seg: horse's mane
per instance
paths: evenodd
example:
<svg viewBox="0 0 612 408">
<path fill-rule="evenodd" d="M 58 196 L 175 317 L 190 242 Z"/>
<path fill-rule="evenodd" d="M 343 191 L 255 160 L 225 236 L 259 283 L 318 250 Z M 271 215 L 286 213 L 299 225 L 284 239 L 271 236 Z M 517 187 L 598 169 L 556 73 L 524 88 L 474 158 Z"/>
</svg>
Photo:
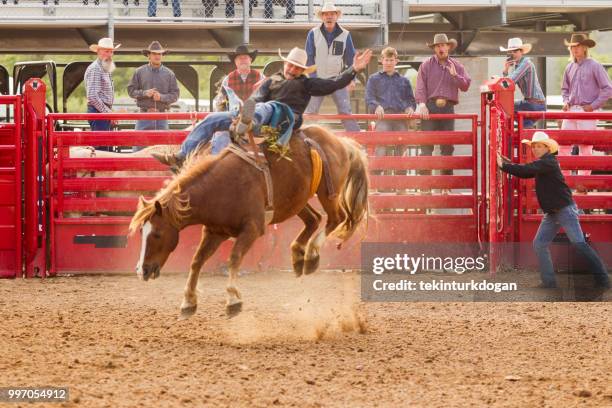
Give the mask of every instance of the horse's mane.
<svg viewBox="0 0 612 408">
<path fill-rule="evenodd" d="M 179 174 L 175 175 L 151 200 L 145 200 L 142 196 L 139 202 L 137 209 L 130 223 L 129 228 L 130 234 L 136 232 L 155 212 L 155 202 L 159 202 L 164 209 L 167 210 L 165 214 L 169 222 L 176 228 L 180 229 L 184 220 L 190 216 L 191 212 L 191 207 L 188 193 L 185 191 L 185 187 L 191 184 L 193 180 L 201 176 L 209 170 L 224 154 L 214 156 L 206 155 L 203 157 L 199 156 L 202 151 L 198 150 L 188 156 Z"/>
</svg>

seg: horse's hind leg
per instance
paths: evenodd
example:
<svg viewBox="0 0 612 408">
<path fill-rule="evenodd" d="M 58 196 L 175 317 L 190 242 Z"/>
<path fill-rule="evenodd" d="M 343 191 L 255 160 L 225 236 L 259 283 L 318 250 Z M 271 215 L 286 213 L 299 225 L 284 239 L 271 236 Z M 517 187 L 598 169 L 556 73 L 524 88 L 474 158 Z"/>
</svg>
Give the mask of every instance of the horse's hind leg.
<svg viewBox="0 0 612 408">
<path fill-rule="evenodd" d="M 245 226 L 237 237 L 231 252 L 228 265 L 229 273 L 228 283 L 226 288 L 227 294 L 226 312 L 229 317 L 233 317 L 241 311 L 242 305 L 241 295 L 236 286 L 238 276 L 239 268 L 244 256 L 248 251 L 256 239 L 263 234 L 263 228 L 258 228 L 254 221 Z"/>
<path fill-rule="evenodd" d="M 303 229 L 293 242 L 291 243 L 292 262 L 293 268 L 295 273 L 298 277 L 302 275 L 304 266 L 304 260 L 307 243 L 311 237 L 318 228 L 322 217 L 317 211 L 308 204 L 298 213 L 298 215 L 305 225 Z"/>
<path fill-rule="evenodd" d="M 320 250 L 329 234 L 334 231 L 341 221 L 340 210 L 338 203 L 338 198 L 330 199 L 323 195 L 319 195 L 319 199 L 327 215 L 327 222 L 324 230 L 322 229 L 315 234 L 308 242 L 305 252 L 303 272 L 305 274 L 310 274 L 314 272 L 318 269 L 320 261 Z"/>
<path fill-rule="evenodd" d="M 184 319 L 191 317 L 195 313 L 197 306 L 197 295 L 196 291 L 198 279 L 201 268 L 205 261 L 213 255 L 222 242 L 229 238 L 225 235 L 215 234 L 208 232 L 204 226 L 202 232 L 202 237 L 198 248 L 192 259 L 188 279 L 185 288 L 183 301 L 181 305 L 181 318 Z"/>
</svg>

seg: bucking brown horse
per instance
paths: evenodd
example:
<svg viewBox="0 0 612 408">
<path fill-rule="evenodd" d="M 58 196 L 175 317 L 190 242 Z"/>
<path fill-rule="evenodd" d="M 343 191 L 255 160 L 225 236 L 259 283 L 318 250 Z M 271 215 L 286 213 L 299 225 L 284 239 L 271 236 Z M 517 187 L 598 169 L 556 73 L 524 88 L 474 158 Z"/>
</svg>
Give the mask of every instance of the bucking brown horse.
<svg viewBox="0 0 612 408">
<path fill-rule="evenodd" d="M 319 264 L 319 251 L 328 236 L 332 235 L 343 241 L 347 240 L 368 216 L 368 183 L 367 158 L 360 145 L 351 139 L 338 137 L 320 126 L 310 126 L 303 129 L 303 136 L 296 134 L 290 139 L 288 157 L 280 157 L 278 152 L 262 149 L 269 167 L 273 194 L 268 197 L 269 185 L 263 172 L 230 149 L 226 149 L 219 155 L 202 158 L 182 171 L 150 201 L 141 198 L 130 225 L 130 232 L 141 231 L 142 246 L 136 274 L 145 281 L 159 276 L 160 270 L 179 242 L 179 231 L 190 225 L 199 224 L 203 225 L 201 242 L 192 260 L 181 307 L 181 317 L 186 318 L 195 313 L 197 305 L 196 287 L 201 267 L 223 242 L 231 237 L 235 238 L 228 265 L 229 272 L 226 309 L 230 316 L 241 311 L 242 299 L 237 287 L 237 277 L 241 261 L 256 239 L 265 233 L 267 223 L 280 223 L 296 215 L 305 223 L 304 228 L 291 245 L 293 269 L 298 277 L 316 271 Z M 317 186 L 314 180 L 318 164 L 304 138 L 311 139 L 329 165 Z M 327 218 L 325 228 L 319 228 L 323 216 L 308 203 L 315 190 Z"/>
</svg>

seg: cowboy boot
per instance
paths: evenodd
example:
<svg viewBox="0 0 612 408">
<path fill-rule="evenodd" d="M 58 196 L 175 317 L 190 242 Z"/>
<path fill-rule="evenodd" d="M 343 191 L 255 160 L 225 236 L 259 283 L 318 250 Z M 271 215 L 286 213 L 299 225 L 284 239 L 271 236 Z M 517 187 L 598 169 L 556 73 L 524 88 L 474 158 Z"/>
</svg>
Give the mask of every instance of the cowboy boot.
<svg viewBox="0 0 612 408">
<path fill-rule="evenodd" d="M 240 119 L 235 126 L 233 130 L 237 135 L 241 136 L 251 129 L 255 108 L 256 103 L 253 99 L 249 98 L 244 103 L 241 112 Z"/>
<path fill-rule="evenodd" d="M 183 159 L 182 159 L 175 154 L 163 153 L 151 153 L 151 156 L 163 164 L 170 166 L 174 166 L 179 167 L 182 165 Z"/>
</svg>

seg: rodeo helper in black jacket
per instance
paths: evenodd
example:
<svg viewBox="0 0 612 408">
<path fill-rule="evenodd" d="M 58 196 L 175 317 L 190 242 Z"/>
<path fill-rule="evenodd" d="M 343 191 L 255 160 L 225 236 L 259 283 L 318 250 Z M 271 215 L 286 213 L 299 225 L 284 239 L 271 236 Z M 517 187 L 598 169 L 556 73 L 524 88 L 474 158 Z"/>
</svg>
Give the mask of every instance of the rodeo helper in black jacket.
<svg viewBox="0 0 612 408">
<path fill-rule="evenodd" d="M 527 164 L 520 164 L 504 163 L 501 170 L 519 178 L 535 178 L 536 195 L 540 206 L 545 213 L 552 214 L 569 205 L 574 204 L 571 191 L 567 185 L 561 171 L 556 155 L 547 153 L 539 159 Z"/>
</svg>

